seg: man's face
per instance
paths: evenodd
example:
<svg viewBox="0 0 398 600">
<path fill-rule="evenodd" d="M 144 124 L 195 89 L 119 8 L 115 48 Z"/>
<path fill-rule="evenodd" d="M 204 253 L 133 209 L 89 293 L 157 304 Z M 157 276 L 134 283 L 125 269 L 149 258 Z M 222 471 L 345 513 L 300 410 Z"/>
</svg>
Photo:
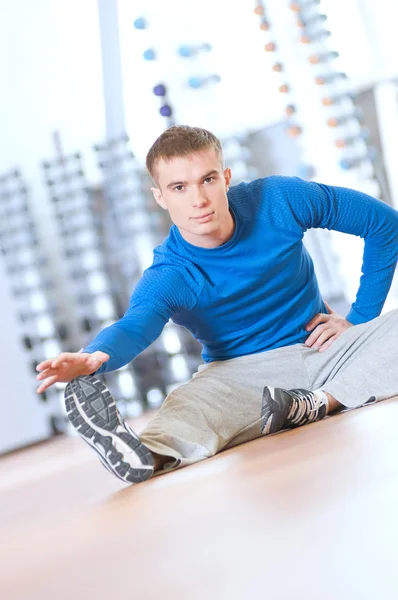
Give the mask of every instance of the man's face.
<svg viewBox="0 0 398 600">
<path fill-rule="evenodd" d="M 155 199 L 162 208 L 168 210 L 172 221 L 179 229 L 185 239 L 194 244 L 202 237 L 212 238 L 225 224 L 226 220 L 230 219 L 227 194 L 231 177 L 230 168 L 224 169 L 219 155 L 213 148 L 190 154 L 186 157 L 178 157 L 166 162 L 162 159 L 156 162 L 157 188 L 152 188 Z"/>
</svg>

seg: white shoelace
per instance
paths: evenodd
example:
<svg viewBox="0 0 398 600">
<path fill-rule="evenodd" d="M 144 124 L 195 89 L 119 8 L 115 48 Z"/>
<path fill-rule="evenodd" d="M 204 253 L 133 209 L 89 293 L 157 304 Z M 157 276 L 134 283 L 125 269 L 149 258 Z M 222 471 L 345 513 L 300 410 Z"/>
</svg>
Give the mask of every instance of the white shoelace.
<svg viewBox="0 0 398 600">
<path fill-rule="evenodd" d="M 302 395 L 295 393 L 295 397 L 287 417 L 288 422 L 294 425 L 298 425 L 306 423 L 311 423 L 317 419 L 320 408 L 326 404 L 325 400 L 312 392 L 307 393 L 309 394 Z"/>
</svg>

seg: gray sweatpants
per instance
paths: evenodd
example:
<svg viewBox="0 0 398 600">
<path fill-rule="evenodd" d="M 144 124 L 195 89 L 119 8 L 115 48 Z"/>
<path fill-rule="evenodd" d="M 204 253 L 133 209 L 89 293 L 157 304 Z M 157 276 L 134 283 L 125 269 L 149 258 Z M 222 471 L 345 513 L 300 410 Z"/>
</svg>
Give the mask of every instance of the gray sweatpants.
<svg viewBox="0 0 398 600">
<path fill-rule="evenodd" d="M 300 344 L 237 358 L 200 365 L 191 381 L 173 390 L 168 396 L 155 416 L 139 436 L 142 442 L 152 451 L 176 459 L 164 466 L 164 470 L 169 470 L 196 462 L 212 456 L 222 450 L 261 436 L 261 411 L 264 386 L 285 388 L 321 389 L 328 392 L 346 407 L 359 407 L 373 396 L 379 401 L 398 394 L 398 310 L 394 310 L 366 323 L 349 328 L 323 353 Z"/>
</svg>

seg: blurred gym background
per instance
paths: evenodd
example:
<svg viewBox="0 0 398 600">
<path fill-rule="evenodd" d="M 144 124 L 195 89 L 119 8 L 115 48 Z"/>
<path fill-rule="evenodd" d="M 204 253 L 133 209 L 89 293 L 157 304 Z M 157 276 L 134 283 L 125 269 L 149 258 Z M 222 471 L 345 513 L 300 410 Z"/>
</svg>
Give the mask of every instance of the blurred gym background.
<svg viewBox="0 0 398 600">
<path fill-rule="evenodd" d="M 231 166 L 235 183 L 277 173 L 362 190 L 398 209 L 398 171 L 393 163 L 398 155 L 398 44 L 395 0 L 216 0 L 70 0 L 58 3 L 53 0 L 3 0 L 0 4 L 0 58 L 2 81 L 0 100 L 0 295 L 1 389 L 0 454 L 70 431 L 63 407 L 63 385 L 55 386 L 40 396 L 36 394 L 36 364 L 63 351 L 79 351 L 99 330 L 123 316 L 136 281 L 152 259 L 152 249 L 166 237 L 170 223 L 167 214 L 158 208 L 149 189 L 151 184 L 144 166 L 146 152 L 163 130 L 174 123 L 207 127 L 223 140 L 226 166 Z M 200 361 L 200 347 L 186 330 L 169 323 L 158 340 L 124 369 L 104 376 L 124 416 L 131 417 L 160 405 L 169 391 L 190 378 Z M 333 232 L 312 230 L 304 238 L 313 257 L 322 293 L 335 310 L 344 315 L 355 298 L 361 272 L 362 240 Z M 384 311 L 398 307 L 398 285 L 395 277 Z"/>
</svg>

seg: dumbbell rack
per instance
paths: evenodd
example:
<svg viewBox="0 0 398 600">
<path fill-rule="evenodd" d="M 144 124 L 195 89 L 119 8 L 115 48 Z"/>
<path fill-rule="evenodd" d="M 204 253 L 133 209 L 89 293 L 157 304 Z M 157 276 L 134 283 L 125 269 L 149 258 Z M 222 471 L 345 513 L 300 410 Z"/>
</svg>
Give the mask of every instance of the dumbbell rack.
<svg viewBox="0 0 398 600">
<path fill-rule="evenodd" d="M 47 262 L 43 256 L 29 204 L 28 189 L 19 170 L 15 169 L 0 177 L 0 243 L 2 278 L 1 294 L 3 347 L 9 350 L 3 354 L 1 367 L 4 371 L 2 379 L 3 385 L 0 402 L 7 402 L 7 415 L 11 415 L 11 423 L 1 423 L 8 428 L 0 438 L 0 451 L 22 446 L 34 441 L 45 438 L 58 431 L 60 422 L 63 418 L 58 390 L 53 388 L 37 397 L 36 390 L 38 384 L 35 378 L 37 364 L 50 355 L 57 354 L 60 349 L 60 342 L 54 318 L 56 310 L 52 295 L 53 283 L 49 274 Z M 13 418 L 13 411 L 20 416 L 19 420 Z"/>
<path fill-rule="evenodd" d="M 107 245 L 108 240 L 103 237 L 101 207 L 101 190 L 89 188 L 85 177 L 81 155 L 77 152 L 70 155 L 64 155 L 52 160 L 47 160 L 42 163 L 47 188 L 52 202 L 64 256 L 64 263 L 72 304 L 72 311 L 75 316 L 77 334 L 74 351 L 87 345 L 100 330 L 117 320 L 120 316 L 119 297 L 115 267 Z M 135 384 L 131 373 L 124 373 L 130 369 L 126 367 L 121 371 L 104 374 L 104 380 L 116 398 L 127 401 L 121 404 L 121 412 L 136 414 L 142 410 L 135 396 Z"/>
</svg>

